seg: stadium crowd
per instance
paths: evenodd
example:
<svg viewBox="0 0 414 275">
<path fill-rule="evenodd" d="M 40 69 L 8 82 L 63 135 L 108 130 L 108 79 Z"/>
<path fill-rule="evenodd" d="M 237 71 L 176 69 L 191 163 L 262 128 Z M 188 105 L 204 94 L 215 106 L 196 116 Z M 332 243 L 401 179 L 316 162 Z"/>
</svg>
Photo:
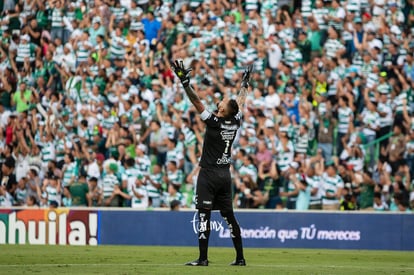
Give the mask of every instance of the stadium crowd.
<svg viewBox="0 0 414 275">
<path fill-rule="evenodd" d="M 169 68 L 170 60 L 181 59 L 192 69 L 192 85 L 207 106 L 213 111 L 221 97 L 235 97 L 240 86 L 241 71 L 249 64 L 254 64 L 254 72 L 242 126 L 233 151 L 234 205 L 238 208 L 409 211 L 414 208 L 414 194 L 411 180 L 414 172 L 414 104 L 412 91 L 414 83 L 414 0 L 295 1 L 291 6 L 280 6 L 277 0 L 153 0 L 0 0 L 0 133 L 1 171 L 0 206 L 38 206 L 42 207 L 105 206 L 145 208 L 152 207 L 194 207 L 193 189 L 196 183 L 201 144 L 204 126 Z"/>
</svg>

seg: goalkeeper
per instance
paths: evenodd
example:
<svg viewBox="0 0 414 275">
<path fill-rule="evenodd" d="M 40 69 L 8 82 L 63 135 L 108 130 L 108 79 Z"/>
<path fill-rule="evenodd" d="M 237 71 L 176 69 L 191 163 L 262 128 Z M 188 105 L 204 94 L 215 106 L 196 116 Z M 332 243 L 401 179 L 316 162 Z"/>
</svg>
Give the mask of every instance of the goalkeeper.
<svg viewBox="0 0 414 275">
<path fill-rule="evenodd" d="M 201 159 L 199 164 L 201 168 L 198 177 L 196 193 L 196 208 L 198 209 L 199 227 L 198 239 L 199 241 L 199 258 L 186 264 L 193 266 L 208 266 L 208 244 L 210 232 L 210 219 L 212 210 L 220 210 L 220 213 L 228 225 L 236 252 L 236 259 L 230 264 L 242 266 L 247 265 L 244 259 L 240 227 L 234 215 L 232 203 L 232 196 L 230 168 L 231 158 L 231 147 L 241 122 L 241 111 L 245 101 L 251 72 L 251 67 L 247 68 L 243 75 L 241 89 L 236 100 L 230 99 L 224 99 L 218 105 L 218 109 L 216 113 L 212 113 L 206 109 L 198 96 L 190 85 L 190 76 L 191 68 L 184 68 L 183 61 L 177 61 L 170 65 L 180 80 L 189 99 L 199 113 L 201 118 L 206 124 L 206 130 Z"/>
</svg>

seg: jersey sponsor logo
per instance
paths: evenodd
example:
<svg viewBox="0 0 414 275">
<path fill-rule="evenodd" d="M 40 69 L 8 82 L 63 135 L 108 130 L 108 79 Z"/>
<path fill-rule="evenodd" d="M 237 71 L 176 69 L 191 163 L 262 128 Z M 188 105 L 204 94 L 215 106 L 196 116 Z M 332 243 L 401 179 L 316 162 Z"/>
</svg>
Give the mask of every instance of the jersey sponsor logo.
<svg viewBox="0 0 414 275">
<path fill-rule="evenodd" d="M 223 154 L 222 158 L 219 158 L 216 163 L 219 165 L 230 164 L 231 162 L 231 157 L 230 159 L 227 155 Z"/>
<path fill-rule="evenodd" d="M 238 129 L 238 125 L 234 125 L 233 123 L 233 125 L 229 125 L 221 124 L 221 126 L 219 126 L 223 129 L 228 130 L 236 130 Z M 226 121 L 225 123 L 227 123 Z"/>
<path fill-rule="evenodd" d="M 230 141 L 234 139 L 235 135 L 235 131 L 233 130 L 224 130 L 220 132 L 223 141 L 229 140 Z M 237 130 L 237 125 L 236 128 Z"/>
</svg>

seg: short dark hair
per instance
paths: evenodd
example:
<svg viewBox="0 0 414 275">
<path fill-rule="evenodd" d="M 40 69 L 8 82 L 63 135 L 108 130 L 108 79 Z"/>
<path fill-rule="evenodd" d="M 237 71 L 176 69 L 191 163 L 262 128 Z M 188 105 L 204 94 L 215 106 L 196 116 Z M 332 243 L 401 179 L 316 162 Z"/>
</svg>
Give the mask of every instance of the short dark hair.
<svg viewBox="0 0 414 275">
<path fill-rule="evenodd" d="M 239 107 L 237 101 L 233 99 L 230 99 L 228 103 L 229 112 L 229 116 L 233 117 L 234 116 L 239 112 Z"/>
<path fill-rule="evenodd" d="M 133 167 L 135 164 L 135 160 L 133 158 L 129 158 L 125 160 L 125 164 L 129 167 Z"/>
</svg>

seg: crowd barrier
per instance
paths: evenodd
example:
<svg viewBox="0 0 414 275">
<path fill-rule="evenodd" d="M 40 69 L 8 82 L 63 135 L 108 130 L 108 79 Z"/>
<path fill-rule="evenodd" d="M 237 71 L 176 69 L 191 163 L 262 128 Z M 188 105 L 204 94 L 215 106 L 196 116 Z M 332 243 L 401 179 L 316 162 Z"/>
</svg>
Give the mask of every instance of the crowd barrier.
<svg viewBox="0 0 414 275">
<path fill-rule="evenodd" d="M 174 212 L 158 210 L 148 211 L 138 211 L 121 209 L 117 210 L 100 208 L 79 209 L 75 208 L 47 209 L 33 209 L 12 208 L 8 209 L 0 209 L 0 244 L 38 244 L 61 245 L 140 245 L 181 246 L 197 246 L 197 233 L 198 221 L 195 211 L 186 211 Z M 239 211 L 236 214 L 242 229 L 244 247 L 291 248 L 366 249 L 393 250 L 414 250 L 414 215 L 407 213 L 398 214 L 388 213 L 345 213 L 307 212 Z M 210 246 L 232 246 L 230 233 L 224 221 L 216 211 L 212 214 Z"/>
</svg>

